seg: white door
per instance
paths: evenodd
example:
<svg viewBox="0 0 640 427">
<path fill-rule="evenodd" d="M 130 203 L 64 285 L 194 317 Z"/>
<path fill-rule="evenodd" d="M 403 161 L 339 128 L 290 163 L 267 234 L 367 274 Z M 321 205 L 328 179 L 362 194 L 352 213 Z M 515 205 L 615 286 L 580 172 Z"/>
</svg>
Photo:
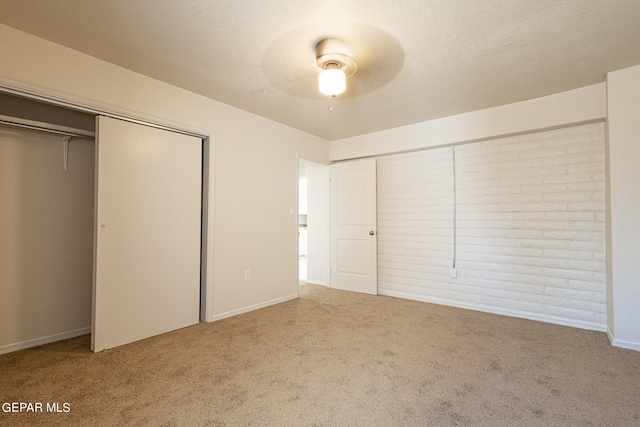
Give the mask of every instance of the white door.
<svg viewBox="0 0 640 427">
<path fill-rule="evenodd" d="M 331 288 L 374 294 L 377 294 L 377 242 L 376 219 L 376 159 L 365 159 L 331 165 Z"/>
<path fill-rule="evenodd" d="M 98 116 L 97 121 L 96 154 L 96 222 L 92 333 L 92 351 L 100 351 L 198 323 L 199 319 L 200 271 L 202 142 L 197 138 L 115 119 Z"/>
</svg>

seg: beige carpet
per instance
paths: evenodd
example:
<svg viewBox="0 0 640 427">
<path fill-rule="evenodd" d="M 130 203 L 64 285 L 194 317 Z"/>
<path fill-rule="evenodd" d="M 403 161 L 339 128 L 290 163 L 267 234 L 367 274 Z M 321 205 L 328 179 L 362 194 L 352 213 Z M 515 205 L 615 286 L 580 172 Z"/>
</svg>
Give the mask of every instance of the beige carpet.
<svg viewBox="0 0 640 427">
<path fill-rule="evenodd" d="M 69 413 L 0 413 L 0 425 L 20 425 L 339 426 L 640 426 L 640 353 L 610 347 L 606 334 L 386 297 L 361 295 L 305 284 L 300 299 L 210 324 L 202 324 L 97 354 L 90 353 L 87 336 L 0 356 L 0 394 L 2 402 L 69 402 Z"/>
</svg>

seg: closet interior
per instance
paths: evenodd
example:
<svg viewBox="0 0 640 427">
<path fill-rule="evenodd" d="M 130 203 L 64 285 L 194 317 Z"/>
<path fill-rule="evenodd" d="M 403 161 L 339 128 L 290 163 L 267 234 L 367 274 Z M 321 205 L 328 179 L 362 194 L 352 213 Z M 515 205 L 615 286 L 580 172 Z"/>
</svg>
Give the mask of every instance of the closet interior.
<svg viewBox="0 0 640 427">
<path fill-rule="evenodd" d="M 7 94 L 0 93 L 0 269 L 0 354 L 91 332 L 92 296 L 94 196 L 95 147 L 93 138 L 95 127 L 94 115 Z"/>
</svg>

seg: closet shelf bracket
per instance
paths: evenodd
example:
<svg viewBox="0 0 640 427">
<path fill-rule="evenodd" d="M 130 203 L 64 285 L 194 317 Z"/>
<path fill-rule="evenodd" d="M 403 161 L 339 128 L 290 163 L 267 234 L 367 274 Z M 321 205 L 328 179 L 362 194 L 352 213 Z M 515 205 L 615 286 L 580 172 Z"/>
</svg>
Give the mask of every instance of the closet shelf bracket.
<svg viewBox="0 0 640 427">
<path fill-rule="evenodd" d="M 68 152 L 69 142 L 72 137 L 68 135 L 64 135 L 62 136 L 63 146 L 63 157 L 64 171 L 67 172 L 68 170 Z"/>
</svg>

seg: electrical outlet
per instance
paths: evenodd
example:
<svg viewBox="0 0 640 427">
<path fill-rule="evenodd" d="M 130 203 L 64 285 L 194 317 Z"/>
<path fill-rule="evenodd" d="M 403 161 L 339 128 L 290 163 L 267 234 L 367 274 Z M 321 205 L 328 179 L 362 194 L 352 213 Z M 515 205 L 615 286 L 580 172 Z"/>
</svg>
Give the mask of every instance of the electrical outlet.
<svg viewBox="0 0 640 427">
<path fill-rule="evenodd" d="M 247 281 L 251 279 L 251 271 L 249 270 L 245 270 L 244 275 L 244 280 Z"/>
<path fill-rule="evenodd" d="M 456 278 L 457 276 L 457 272 L 456 268 L 451 268 L 450 271 L 450 277 L 452 278 Z"/>
</svg>

